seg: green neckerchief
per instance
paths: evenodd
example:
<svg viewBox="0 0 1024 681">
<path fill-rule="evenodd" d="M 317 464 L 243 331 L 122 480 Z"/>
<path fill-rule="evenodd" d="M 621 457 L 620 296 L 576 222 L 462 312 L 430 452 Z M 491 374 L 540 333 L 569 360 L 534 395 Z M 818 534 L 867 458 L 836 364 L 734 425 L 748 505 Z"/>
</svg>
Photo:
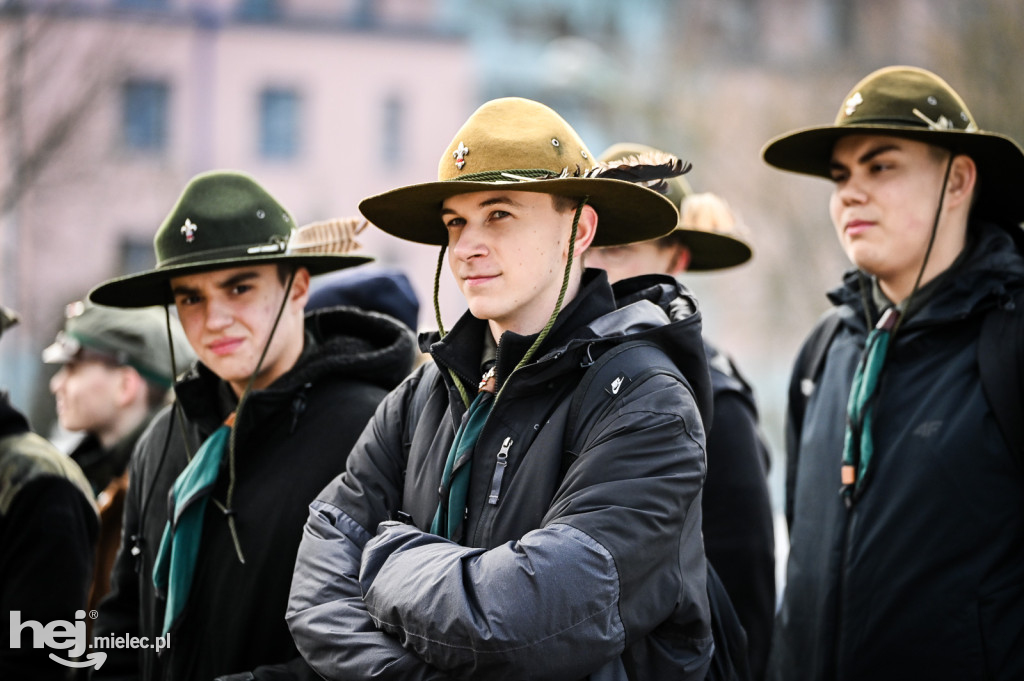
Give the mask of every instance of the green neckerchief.
<svg viewBox="0 0 1024 681">
<path fill-rule="evenodd" d="M 193 458 L 174 482 L 170 496 L 171 512 L 163 534 L 153 570 L 153 584 L 159 592 L 166 593 L 167 599 L 162 633 L 167 633 L 185 606 L 192 582 L 199 550 L 205 509 L 227 448 L 235 415 L 233 411 L 226 421 L 205 440 Z"/>
<path fill-rule="evenodd" d="M 466 510 L 473 451 L 493 406 L 495 380 L 494 376 L 497 347 L 488 327 L 484 334 L 481 368 L 482 377 L 477 394 L 463 418 L 447 457 L 442 474 L 439 504 L 431 525 L 431 533 L 457 541 Z"/>
<path fill-rule="evenodd" d="M 883 311 L 874 329 L 868 334 L 863 354 L 856 370 L 847 405 L 847 426 L 845 434 L 841 476 L 843 497 L 848 506 L 862 493 L 874 453 L 873 421 L 880 380 L 886 364 L 888 350 L 898 327 L 920 310 L 935 293 L 945 287 L 963 263 L 968 260 L 973 249 L 974 239 L 972 235 L 968 235 L 965 247 L 949 267 L 898 305 L 894 305 L 883 292 L 876 277 L 870 279 L 870 295 L 875 307 Z"/>
</svg>

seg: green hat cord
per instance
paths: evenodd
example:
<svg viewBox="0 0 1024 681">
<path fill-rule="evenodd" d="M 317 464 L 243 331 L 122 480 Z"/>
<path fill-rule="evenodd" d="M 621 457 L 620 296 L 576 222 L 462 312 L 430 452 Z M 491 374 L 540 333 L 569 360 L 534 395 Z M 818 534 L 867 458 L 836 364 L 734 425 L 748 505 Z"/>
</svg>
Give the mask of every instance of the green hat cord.
<svg viewBox="0 0 1024 681">
<path fill-rule="evenodd" d="M 874 451 L 874 445 L 872 432 L 874 411 L 880 380 L 886 364 L 888 349 L 904 319 L 909 316 L 934 244 L 954 155 L 950 154 L 943 180 L 938 206 L 925 255 L 911 292 L 902 306 L 902 311 L 895 306 L 888 308 L 868 335 L 863 353 L 856 369 L 848 400 L 846 429 L 841 470 L 841 494 L 848 509 L 863 492 Z M 862 274 L 861 293 L 868 328 L 872 327 L 867 299 L 867 288 L 871 285 L 863 279 Z"/>
</svg>

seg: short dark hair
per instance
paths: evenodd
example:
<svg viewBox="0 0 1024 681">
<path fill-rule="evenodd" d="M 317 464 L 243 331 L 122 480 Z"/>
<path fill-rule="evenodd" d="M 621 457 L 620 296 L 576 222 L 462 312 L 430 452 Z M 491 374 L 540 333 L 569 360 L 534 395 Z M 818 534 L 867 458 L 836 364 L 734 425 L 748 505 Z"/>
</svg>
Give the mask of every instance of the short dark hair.
<svg viewBox="0 0 1024 681">
<path fill-rule="evenodd" d="M 551 195 L 554 208 L 558 213 L 564 213 L 576 210 L 582 202 L 582 198 L 553 194 Z"/>
</svg>

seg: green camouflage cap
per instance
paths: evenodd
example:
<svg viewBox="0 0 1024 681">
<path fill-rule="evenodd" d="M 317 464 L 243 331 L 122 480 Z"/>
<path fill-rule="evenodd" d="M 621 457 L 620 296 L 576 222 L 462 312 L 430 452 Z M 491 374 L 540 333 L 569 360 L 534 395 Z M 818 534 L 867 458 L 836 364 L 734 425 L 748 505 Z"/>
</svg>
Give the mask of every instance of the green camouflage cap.
<svg viewBox="0 0 1024 681">
<path fill-rule="evenodd" d="M 440 213 L 443 200 L 460 194 L 499 190 L 535 192 L 581 198 L 585 196 L 598 213 L 600 227 L 592 245 L 606 246 L 642 241 L 665 235 L 673 229 L 678 219 L 677 209 L 665 197 L 631 179 L 620 179 L 599 164 L 572 127 L 556 112 L 543 104 L 527 99 L 509 97 L 489 101 L 476 110 L 457 133 L 441 156 L 438 168 L 438 181 L 403 187 L 364 199 L 358 208 L 370 222 L 386 232 L 408 241 L 441 246 L 447 245 L 448 237 Z M 677 165 L 673 174 L 685 172 L 682 163 L 673 158 Z"/>
<path fill-rule="evenodd" d="M 845 97 L 833 125 L 805 128 L 774 138 L 762 149 L 762 156 L 767 163 L 783 170 L 829 178 L 832 151 L 837 140 L 851 134 L 889 135 L 920 141 L 970 156 L 978 167 L 980 183 L 973 210 L 975 214 L 1004 223 L 1018 224 L 1024 219 L 1024 204 L 1021 200 L 1020 186 L 1024 178 L 1024 151 L 1013 139 L 1000 134 L 980 130 L 962 98 L 940 77 L 924 69 L 907 66 L 891 66 L 875 71 L 857 84 Z"/>
<path fill-rule="evenodd" d="M 176 367 L 172 374 L 171 356 L 168 344 L 167 315 L 164 307 L 124 309 L 101 306 L 79 301 L 66 306 L 66 322 L 55 341 L 42 352 L 43 362 L 50 364 L 63 364 L 76 359 L 99 359 L 133 367 L 145 379 L 164 388 L 172 387 L 176 375 L 187 369 L 195 357 L 175 316 L 170 317 Z"/>
<path fill-rule="evenodd" d="M 233 171 L 212 171 L 195 176 L 188 184 L 157 232 L 154 241 L 157 264 L 154 270 L 114 279 L 98 286 L 89 293 L 89 300 L 98 304 L 121 307 L 139 307 L 168 304 L 172 299 L 168 283 L 171 278 L 206 271 L 258 264 L 288 263 L 306 268 L 314 275 L 365 263 L 373 258 L 336 252 L 326 252 L 326 248 L 295 247 L 296 224 L 290 213 L 249 175 Z"/>
</svg>

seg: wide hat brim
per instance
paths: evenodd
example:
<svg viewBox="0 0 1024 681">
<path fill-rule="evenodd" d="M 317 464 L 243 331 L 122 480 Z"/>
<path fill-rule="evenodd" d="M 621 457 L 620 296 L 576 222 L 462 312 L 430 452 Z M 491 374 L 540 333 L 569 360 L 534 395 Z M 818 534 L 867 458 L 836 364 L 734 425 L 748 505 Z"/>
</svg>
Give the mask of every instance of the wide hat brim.
<svg viewBox="0 0 1024 681">
<path fill-rule="evenodd" d="M 948 130 L 936 131 L 925 128 L 864 123 L 853 125 L 816 126 L 802 129 L 774 138 L 766 144 L 761 155 L 768 164 L 783 170 L 831 179 L 831 160 L 834 147 L 838 140 L 849 135 L 886 135 L 923 142 L 970 156 L 977 164 L 980 179 L 978 196 L 975 201 L 974 212 L 979 216 L 1003 222 L 1019 223 L 1024 220 L 1024 203 L 1020 198 L 1020 187 L 1024 177 L 1024 153 L 1014 140 L 997 133 L 976 131 Z"/>
<path fill-rule="evenodd" d="M 704 230 L 690 229 L 680 226 L 671 234 L 679 235 L 691 254 L 690 262 L 687 267 L 687 271 L 709 271 L 729 268 L 743 264 L 750 260 L 753 254 L 751 246 L 736 236 L 711 232 Z"/>
<path fill-rule="evenodd" d="M 413 242 L 441 246 L 448 245 L 448 235 L 441 216 L 442 201 L 457 195 L 475 192 L 508 191 L 522 191 L 585 198 L 598 214 L 598 228 L 592 247 L 619 245 L 661 237 L 671 232 L 678 220 L 678 211 L 670 200 L 654 191 L 627 181 L 604 178 L 564 178 L 494 182 L 447 180 L 407 186 L 366 198 L 359 205 L 359 210 L 375 226 L 396 237 Z M 433 223 L 437 229 L 426 228 Z"/>
<path fill-rule="evenodd" d="M 89 292 L 88 297 L 93 303 L 118 307 L 142 307 L 171 304 L 173 299 L 169 283 L 171 278 L 215 270 L 273 264 L 283 264 L 306 268 L 313 276 L 374 261 L 372 257 L 351 255 L 300 253 L 295 254 L 281 253 L 262 255 L 243 253 L 238 255 L 191 263 L 183 263 L 156 268 L 145 272 L 116 278 L 97 286 Z"/>
</svg>

